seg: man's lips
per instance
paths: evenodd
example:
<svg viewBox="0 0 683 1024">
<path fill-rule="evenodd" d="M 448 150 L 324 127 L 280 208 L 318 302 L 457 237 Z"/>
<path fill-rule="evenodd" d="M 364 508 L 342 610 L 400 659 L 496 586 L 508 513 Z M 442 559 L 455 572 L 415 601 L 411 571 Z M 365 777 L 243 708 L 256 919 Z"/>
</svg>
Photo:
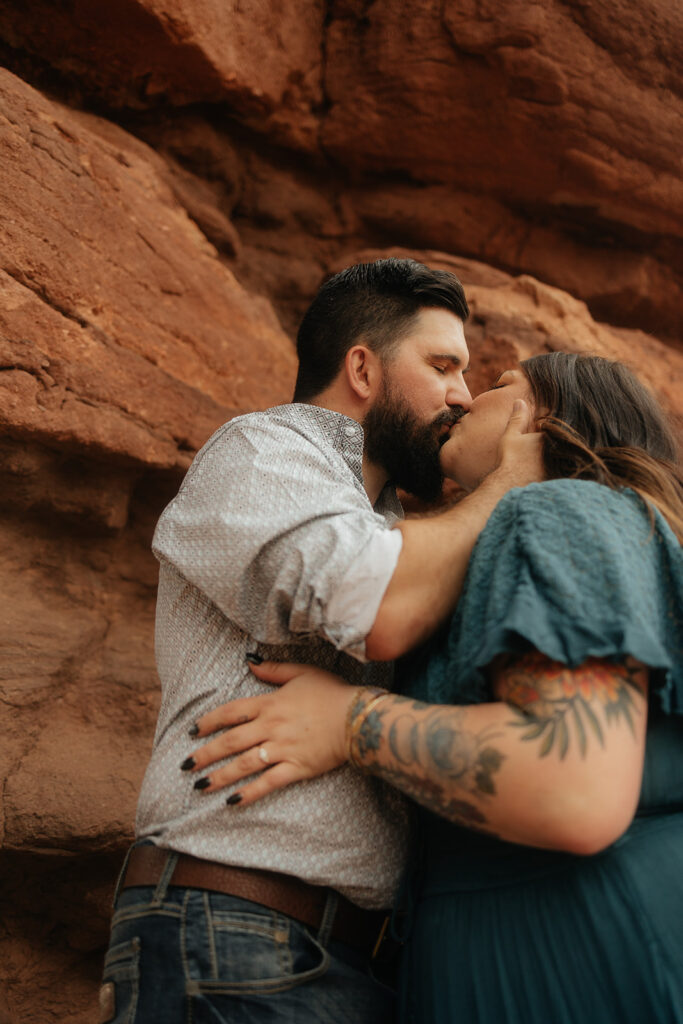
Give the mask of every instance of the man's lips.
<svg viewBox="0 0 683 1024">
<path fill-rule="evenodd" d="M 439 434 L 437 440 L 440 448 L 447 442 L 451 435 L 452 430 L 462 418 L 464 413 L 451 411 L 441 414 L 433 424 Z"/>
<path fill-rule="evenodd" d="M 439 439 L 439 444 L 441 448 L 449 439 L 452 435 L 453 430 L 459 425 L 461 418 L 460 416 L 458 419 L 447 425 L 444 431 Z"/>
<path fill-rule="evenodd" d="M 448 426 L 442 433 L 438 439 L 439 447 L 443 447 L 443 446 L 450 438 L 453 430 L 457 425 L 457 421 Z"/>
</svg>

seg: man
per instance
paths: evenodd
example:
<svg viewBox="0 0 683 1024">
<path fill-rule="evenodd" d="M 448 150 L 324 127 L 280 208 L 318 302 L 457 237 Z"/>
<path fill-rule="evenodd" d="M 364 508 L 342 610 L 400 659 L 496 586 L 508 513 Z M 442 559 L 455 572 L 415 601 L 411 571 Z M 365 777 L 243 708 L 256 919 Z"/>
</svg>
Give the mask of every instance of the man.
<svg viewBox="0 0 683 1024">
<path fill-rule="evenodd" d="M 500 467 L 456 509 L 430 519 L 402 522 L 394 484 L 429 500 L 440 492 L 439 446 L 471 399 L 465 380 L 469 357 L 462 327 L 469 311 L 458 279 L 409 260 L 385 260 L 346 269 L 324 285 L 304 317 L 298 336 L 300 367 L 293 404 L 232 420 L 216 433 L 197 456 L 177 496 L 160 518 L 153 545 L 160 562 L 156 647 L 163 697 L 152 758 L 141 791 L 136 829 L 139 840 L 122 872 L 103 989 L 104 1019 L 146 1022 L 204 1021 L 383 1022 L 391 1013 L 390 994 L 366 970 L 385 909 L 390 906 L 406 858 L 406 811 L 394 792 L 348 768 L 282 791 L 235 817 L 226 806 L 224 793 L 201 793 L 207 783 L 191 776 L 194 720 L 223 701 L 264 691 L 246 666 L 249 655 L 318 664 L 356 683 L 390 684 L 390 661 L 430 634 L 456 602 L 472 547 L 495 504 L 509 488 L 538 476 L 538 440 L 516 423 L 508 429 Z"/>
</svg>

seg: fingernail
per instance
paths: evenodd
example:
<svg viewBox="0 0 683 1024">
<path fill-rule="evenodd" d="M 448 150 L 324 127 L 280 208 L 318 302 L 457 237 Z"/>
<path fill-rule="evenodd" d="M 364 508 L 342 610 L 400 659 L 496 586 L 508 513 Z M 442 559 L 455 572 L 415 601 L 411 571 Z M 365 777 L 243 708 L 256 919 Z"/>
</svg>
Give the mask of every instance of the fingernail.
<svg viewBox="0 0 683 1024">
<path fill-rule="evenodd" d="M 199 726 L 195 723 L 188 729 L 188 735 L 191 737 L 196 737 L 199 733 Z"/>
<path fill-rule="evenodd" d="M 246 653 L 246 660 L 250 663 L 256 665 L 260 665 L 265 660 L 261 656 L 255 653 Z"/>
<path fill-rule="evenodd" d="M 226 800 L 226 805 L 231 806 L 238 804 L 242 801 L 243 797 L 240 792 L 235 792 L 229 796 Z"/>
<path fill-rule="evenodd" d="M 207 777 L 203 777 L 194 782 L 194 789 L 199 790 L 204 790 L 210 786 L 210 779 Z"/>
<path fill-rule="evenodd" d="M 193 768 L 196 763 L 194 758 L 190 756 L 184 760 L 180 767 L 180 771 L 187 771 Z"/>
</svg>

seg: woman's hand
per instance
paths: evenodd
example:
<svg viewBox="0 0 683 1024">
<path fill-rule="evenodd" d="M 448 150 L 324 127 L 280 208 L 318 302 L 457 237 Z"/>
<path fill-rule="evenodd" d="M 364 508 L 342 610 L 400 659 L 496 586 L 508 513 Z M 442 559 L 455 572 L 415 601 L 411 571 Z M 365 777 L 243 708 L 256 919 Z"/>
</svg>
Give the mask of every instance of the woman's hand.
<svg viewBox="0 0 683 1024">
<path fill-rule="evenodd" d="M 217 761 L 237 754 L 230 763 L 202 776 L 194 786 L 207 794 L 232 785 L 249 776 L 257 776 L 227 799 L 228 805 L 246 806 L 276 790 L 295 782 L 316 777 L 347 762 L 345 715 L 358 690 L 336 676 L 315 667 L 301 664 L 265 662 L 259 665 L 250 665 L 251 670 L 261 681 L 284 687 L 275 693 L 232 701 L 203 716 L 196 724 L 200 738 L 222 730 L 226 730 L 197 750 L 182 768 L 198 773 Z"/>
</svg>

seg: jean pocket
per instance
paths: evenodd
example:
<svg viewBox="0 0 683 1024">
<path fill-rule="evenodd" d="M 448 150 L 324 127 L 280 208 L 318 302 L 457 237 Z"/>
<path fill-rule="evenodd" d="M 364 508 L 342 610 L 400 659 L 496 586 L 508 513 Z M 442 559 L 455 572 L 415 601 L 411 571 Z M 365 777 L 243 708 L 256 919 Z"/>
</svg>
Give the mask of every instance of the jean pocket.
<svg viewBox="0 0 683 1024">
<path fill-rule="evenodd" d="M 140 939 L 135 937 L 130 940 L 111 947 L 105 957 L 102 985 L 100 991 L 100 1024 L 133 1024 L 137 1007 L 139 984 Z"/>
<path fill-rule="evenodd" d="M 211 963 L 195 964 L 199 971 L 190 970 L 191 979 L 187 990 L 188 994 L 219 995 L 273 994 L 291 989 L 324 976 L 330 965 L 330 955 L 305 927 L 275 912 L 252 913 L 219 910 L 214 906 L 204 919 L 208 933 L 199 940 L 199 945 L 210 946 Z M 186 963 L 191 963 L 192 955 L 189 946 L 186 950 Z M 189 927 L 186 931 L 186 941 L 192 941 Z"/>
</svg>

